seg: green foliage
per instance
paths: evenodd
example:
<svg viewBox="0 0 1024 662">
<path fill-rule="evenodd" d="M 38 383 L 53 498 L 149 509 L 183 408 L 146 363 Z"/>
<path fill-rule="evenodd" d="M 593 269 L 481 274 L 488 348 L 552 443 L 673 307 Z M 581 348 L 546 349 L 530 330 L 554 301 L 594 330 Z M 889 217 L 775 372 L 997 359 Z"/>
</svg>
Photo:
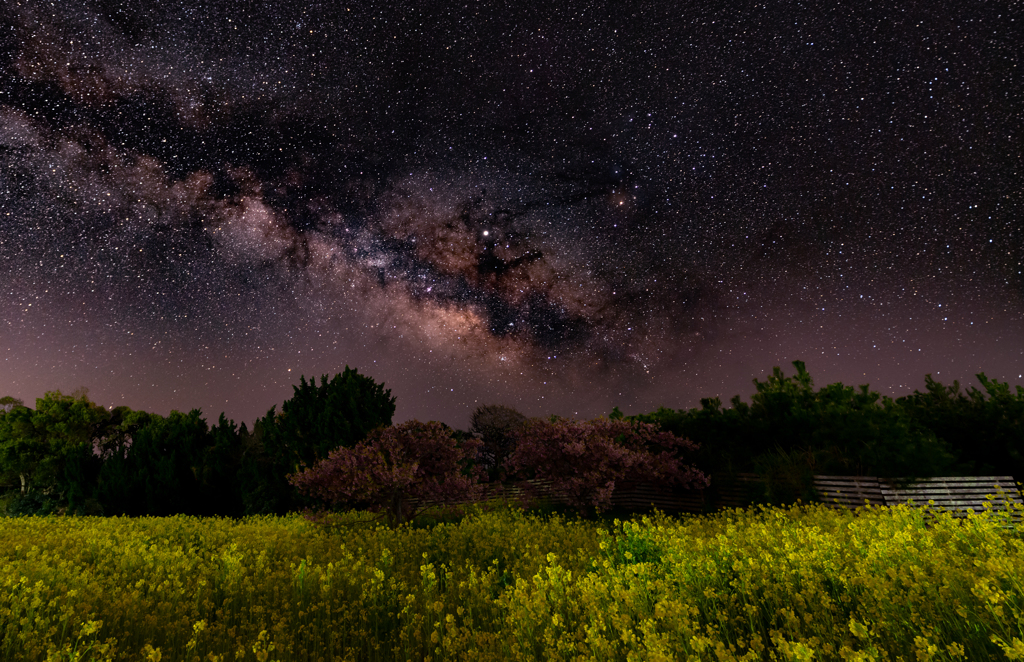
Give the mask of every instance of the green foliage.
<svg viewBox="0 0 1024 662">
<path fill-rule="evenodd" d="M 147 515 L 195 514 L 204 510 L 201 498 L 202 494 L 198 478 L 200 461 L 210 442 L 208 427 L 199 410 L 193 410 L 187 414 L 173 410 L 168 417 L 142 412 L 132 412 L 126 415 L 118 431 L 121 437 L 131 440 L 115 447 L 123 452 L 112 452 L 104 464 L 99 476 L 99 491 L 106 514 Z"/>
<path fill-rule="evenodd" d="M 241 450 L 240 464 L 237 476 L 243 511 L 247 515 L 263 515 L 276 513 L 281 503 L 289 497 L 289 485 L 282 488 L 278 480 L 280 476 L 271 456 L 265 451 L 263 442 L 265 430 L 264 419 L 258 419 L 250 432 L 244 425 L 239 431 L 239 439 Z"/>
<path fill-rule="evenodd" d="M 17 400 L 4 403 L 11 408 L 0 416 L 0 472 L 8 483 L 16 476 L 22 497 L 38 490 L 55 502 L 65 505 L 74 512 L 82 511 L 92 501 L 96 476 L 102 463 L 95 451 L 109 421 L 109 412 L 91 401 L 83 390 L 67 396 L 57 391 L 49 392 L 37 400 L 35 410 L 19 405 Z"/>
<path fill-rule="evenodd" d="M 797 452 L 805 458 L 804 463 L 814 474 L 870 475 L 893 479 L 899 477 L 915 478 L 939 475 L 953 464 L 954 458 L 948 445 L 938 440 L 932 432 L 919 425 L 888 397 L 884 398 L 864 385 L 859 390 L 839 383 L 828 385 L 815 393 L 811 379 L 802 362 L 796 361 L 797 376 L 786 378 L 777 367 L 765 383 L 754 381 L 758 391 L 752 398 L 750 416 L 758 425 L 762 437 L 778 454 Z"/>
<path fill-rule="evenodd" d="M 915 390 L 912 395 L 899 398 L 897 402 L 917 424 L 932 431 L 936 436 L 952 446 L 960 463 L 956 473 L 964 475 L 1005 475 L 1024 476 L 1024 387 L 1018 386 L 1012 393 L 1008 384 L 988 379 L 984 373 L 978 373 L 977 378 L 985 391 L 972 387 L 961 393 L 959 381 L 948 387 L 926 376 L 926 393 Z"/>
<path fill-rule="evenodd" d="M 36 490 L 23 494 L 14 494 L 7 505 L 5 513 L 9 516 L 43 516 L 55 514 L 61 509 L 61 503 L 54 497 Z"/>
<path fill-rule="evenodd" d="M 603 552 L 606 559 L 613 565 L 625 565 L 639 563 L 661 563 L 664 552 L 660 544 L 651 536 L 649 531 L 637 525 L 636 521 L 622 521 L 614 518 L 613 525 L 613 530 L 611 534 L 603 529 L 597 529 L 597 533 L 601 541 L 600 548 Z"/>
<path fill-rule="evenodd" d="M 314 503 L 298 494 L 284 477 L 325 458 L 332 449 L 354 447 L 374 429 L 390 425 L 396 401 L 382 386 L 347 366 L 343 374 L 317 382 L 301 378 L 292 398 L 257 421 L 251 430 L 221 416 L 216 425 L 210 428 L 197 410 L 164 417 L 123 407 L 108 410 L 90 401 L 84 390 L 67 396 L 56 390 L 35 401 L 35 410 L 10 395 L 0 399 L 0 510 L 13 514 L 184 514 L 237 516 L 288 512 Z M 837 383 L 816 389 L 804 363 L 796 361 L 796 373 L 787 377 L 777 366 L 764 381 L 754 380 L 755 391 L 747 403 L 735 395 L 726 408 L 719 398 L 702 398 L 700 407 L 688 410 L 668 409 L 627 417 L 616 406 L 608 419 L 613 423 L 648 423 L 698 445 L 690 460 L 711 478 L 708 507 L 716 503 L 716 492 L 742 472 L 758 473 L 765 481 L 749 495 L 750 501 L 779 505 L 815 499 L 814 474 L 863 475 L 909 479 L 946 475 L 1024 475 L 1024 389 L 977 375 L 981 388 L 962 390 L 958 381 L 947 387 L 926 375 L 926 389 L 898 399 L 884 398 L 864 385 L 857 388 Z M 469 432 L 451 431 L 458 446 L 480 437 L 484 451 L 465 461 L 471 471 L 486 469 L 492 480 L 506 480 L 501 468 L 514 451 L 516 436 L 527 419 L 513 408 L 494 405 L 475 409 Z M 556 426 L 567 423 L 554 416 L 540 420 Z M 579 468 L 593 473 L 593 457 Z"/>
<path fill-rule="evenodd" d="M 343 374 L 338 374 L 328 383 L 326 375 L 322 376 L 320 387 L 313 378 L 307 383 L 304 377 L 300 377 L 300 384 L 294 387 L 294 396 L 283 403 L 281 414 L 273 418 L 279 439 L 300 462 L 308 466 L 327 456 L 330 451 L 340 447 L 352 447 L 360 441 L 373 429 L 390 425 L 395 409 L 395 398 L 382 385 L 346 366 Z"/>
<path fill-rule="evenodd" d="M 252 432 L 222 417 L 211 430 L 197 409 L 186 414 L 175 411 L 166 417 L 122 407 L 109 411 L 91 402 L 83 392 L 67 396 L 55 391 L 38 400 L 33 411 L 11 396 L 0 399 L 0 487 L 17 494 L 7 499 L 7 511 L 26 514 L 68 510 L 83 514 L 165 515 L 184 514 L 241 516 L 246 513 L 280 513 L 304 505 L 284 479 L 287 474 L 326 455 L 333 448 L 353 445 L 375 428 L 390 425 L 395 399 L 371 379 L 348 368 L 328 383 L 325 375 L 319 386 L 302 378 L 294 397 L 256 423 Z"/>
<path fill-rule="evenodd" d="M 299 471 L 327 457 L 330 451 L 340 447 L 351 448 L 375 428 L 390 426 L 395 409 L 395 398 L 382 385 L 346 366 L 345 371 L 328 382 L 325 374 L 318 387 L 313 378 L 308 382 L 302 376 L 291 399 L 283 403 L 280 414 L 273 408 L 256 423 L 245 458 L 246 465 L 243 469 L 243 495 L 245 512 L 249 514 L 282 514 L 307 504 L 284 479 L 286 475 Z"/>
<path fill-rule="evenodd" d="M 711 475 L 722 478 L 740 472 L 756 472 L 765 479 L 765 489 L 756 499 L 768 503 L 783 504 L 816 498 L 812 475 L 860 475 L 912 479 L 944 474 L 956 463 L 951 447 L 889 397 L 884 398 L 864 385 L 858 389 L 835 383 L 816 390 L 803 362 L 795 361 L 796 375 L 786 376 L 777 366 L 764 382 L 754 379 L 755 391 L 748 406 L 735 395 L 731 408 L 723 409 L 718 398 L 702 399 L 700 409 L 674 411 L 663 407 L 655 412 L 628 418 L 660 425 L 662 429 L 700 443 L 695 463 Z"/>
<path fill-rule="evenodd" d="M 674 410 L 662 407 L 655 412 L 628 417 L 629 419 L 658 425 L 664 430 L 683 438 L 688 438 L 697 442 L 699 447 L 695 454 L 695 464 L 706 472 L 720 475 L 753 470 L 754 439 L 750 432 L 750 407 L 737 396 L 733 398 L 731 409 L 723 409 L 720 398 L 702 398 L 700 409 Z"/>
<path fill-rule="evenodd" d="M 237 517 L 244 513 L 244 508 L 239 471 L 242 462 L 243 452 L 242 436 L 245 428 L 239 431 L 233 420 L 228 421 L 223 413 L 219 417 L 218 424 L 210 429 L 208 442 L 202 451 L 197 474 L 201 496 L 196 508 L 199 515 L 223 515 Z"/>
<path fill-rule="evenodd" d="M 33 486 L 31 481 L 47 455 L 43 442 L 38 437 L 31 421 L 32 410 L 18 404 L 8 411 L 0 412 L 0 475 L 6 486 L 18 485 L 19 492 L 24 495 L 30 492 Z"/>
</svg>

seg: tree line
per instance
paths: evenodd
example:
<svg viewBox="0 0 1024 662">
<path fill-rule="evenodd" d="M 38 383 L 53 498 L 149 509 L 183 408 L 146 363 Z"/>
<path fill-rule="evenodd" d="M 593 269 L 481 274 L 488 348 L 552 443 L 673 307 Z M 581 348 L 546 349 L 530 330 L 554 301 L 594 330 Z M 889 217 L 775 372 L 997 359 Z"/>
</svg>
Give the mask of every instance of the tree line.
<svg viewBox="0 0 1024 662">
<path fill-rule="evenodd" d="M 221 415 L 215 425 L 209 425 L 197 408 L 187 413 L 173 411 L 166 417 L 125 407 L 107 409 L 92 402 L 83 390 L 66 396 L 58 391 L 45 393 L 32 410 L 8 395 L 0 401 L 0 483 L 7 492 L 7 510 L 10 514 L 61 512 L 98 515 L 161 515 L 179 514 L 239 516 L 251 514 L 283 514 L 309 505 L 284 478 L 304 464 L 312 464 L 333 448 L 353 445 L 377 427 L 390 425 L 395 409 L 395 397 L 370 378 L 349 367 L 329 381 L 323 376 L 320 385 L 303 377 L 279 412 L 275 405 L 249 429 Z"/>
<path fill-rule="evenodd" d="M 54 390 L 37 399 L 34 410 L 10 396 L 0 399 L 0 488 L 8 515 L 59 512 L 99 515 L 216 515 L 283 514 L 294 510 L 354 507 L 376 510 L 393 523 L 409 520 L 425 503 L 463 500 L 480 495 L 482 485 L 537 479 L 553 481 L 565 492 L 568 503 L 582 513 L 607 508 L 617 483 L 640 480 L 662 484 L 667 489 L 716 488 L 738 472 L 754 472 L 764 479 L 759 501 L 777 504 L 814 499 L 813 474 L 863 475 L 905 479 L 957 475 L 1024 475 L 1024 389 L 976 375 L 984 390 L 946 386 L 926 376 L 926 390 L 895 399 L 838 383 L 816 389 L 803 363 L 795 361 L 796 374 L 787 376 L 777 367 L 764 382 L 754 379 L 755 392 L 746 404 L 737 394 L 725 408 L 718 398 L 701 399 L 701 407 L 626 416 L 616 407 L 607 418 L 585 421 L 527 417 L 509 406 L 478 406 L 465 432 L 437 422 L 392 424 L 396 400 L 384 386 L 348 367 L 329 381 L 301 378 L 292 397 L 247 428 L 221 416 L 211 427 L 198 410 L 160 415 L 120 407 L 109 410 L 92 402 L 84 391 L 66 395 Z"/>
<path fill-rule="evenodd" d="M 926 375 L 926 389 L 898 398 L 885 397 L 863 385 L 858 388 L 835 383 L 816 390 L 803 362 L 793 361 L 796 373 L 787 377 L 777 366 L 764 382 L 754 379 L 755 392 L 747 404 L 738 395 L 731 398 L 732 407 L 723 407 L 720 398 L 702 398 L 700 407 L 687 410 L 659 409 L 655 412 L 626 417 L 615 408 L 610 417 L 649 423 L 699 444 L 696 464 L 721 480 L 740 472 L 755 473 L 763 480 L 763 492 L 757 497 L 765 503 L 778 504 L 814 500 L 813 475 L 872 476 L 888 479 L 901 488 L 914 479 L 941 476 L 975 476 L 1010 475 L 1024 480 L 1024 388 L 988 379 L 984 372 L 975 375 L 982 387 L 963 390 L 957 380 L 949 387 Z"/>
</svg>

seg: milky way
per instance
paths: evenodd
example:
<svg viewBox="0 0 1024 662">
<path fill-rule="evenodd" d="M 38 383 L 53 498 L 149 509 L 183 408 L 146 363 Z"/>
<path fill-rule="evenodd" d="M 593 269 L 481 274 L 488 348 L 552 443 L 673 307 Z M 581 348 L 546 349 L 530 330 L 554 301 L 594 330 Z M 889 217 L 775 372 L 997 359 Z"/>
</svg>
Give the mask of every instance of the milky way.
<svg viewBox="0 0 1024 662">
<path fill-rule="evenodd" d="M 249 422 L 286 398 L 301 375 L 333 374 L 350 365 L 386 384 L 398 399 L 397 419 L 438 419 L 463 428 L 476 404 L 503 403 L 533 415 L 597 416 L 618 405 L 628 412 L 695 405 L 700 397 L 752 392 L 751 379 L 802 358 L 819 384 L 841 380 L 898 395 L 922 386 L 924 374 L 970 382 L 975 372 L 1024 384 L 1024 221 L 1021 216 L 1024 108 L 1021 15 L 1010 3 L 936 3 L 877 8 L 795 3 L 552 3 L 520 9 L 509 3 L 352 3 L 116 2 L 7 2 L 0 16 L 0 389 L 30 402 L 47 390 L 87 386 L 96 402 L 157 411 L 197 409 Z"/>
</svg>

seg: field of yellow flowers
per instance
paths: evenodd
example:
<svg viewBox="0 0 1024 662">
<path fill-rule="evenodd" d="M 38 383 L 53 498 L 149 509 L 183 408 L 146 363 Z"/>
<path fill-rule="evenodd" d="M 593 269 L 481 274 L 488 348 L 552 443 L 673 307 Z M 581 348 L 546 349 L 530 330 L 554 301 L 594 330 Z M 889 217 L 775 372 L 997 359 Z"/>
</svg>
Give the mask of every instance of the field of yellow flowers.
<svg viewBox="0 0 1024 662">
<path fill-rule="evenodd" d="M 834 511 L 820 505 L 799 505 L 784 509 L 731 510 L 704 517 L 654 517 L 611 524 L 510 510 L 471 513 L 457 522 L 394 529 L 358 523 L 359 513 L 342 515 L 330 526 L 316 525 L 299 516 L 244 519 L 47 517 L 4 519 L 0 525 L 0 660 L 286 661 L 291 660 L 973 660 L 1024 659 L 1024 539 L 991 509 L 960 522 L 943 515 L 927 528 L 920 510 L 903 507 Z"/>
</svg>

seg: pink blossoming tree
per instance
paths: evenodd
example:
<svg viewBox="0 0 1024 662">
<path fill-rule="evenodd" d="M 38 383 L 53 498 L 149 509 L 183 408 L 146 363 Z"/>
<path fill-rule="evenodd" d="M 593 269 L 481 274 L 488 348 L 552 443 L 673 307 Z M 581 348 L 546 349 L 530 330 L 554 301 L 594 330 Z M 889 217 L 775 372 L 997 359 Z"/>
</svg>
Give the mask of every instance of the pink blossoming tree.
<svg viewBox="0 0 1024 662">
<path fill-rule="evenodd" d="M 378 428 L 353 447 L 335 449 L 313 466 L 287 477 L 299 492 L 332 506 L 364 507 L 375 512 L 383 511 L 392 526 L 408 521 L 424 510 L 428 502 L 451 504 L 476 498 L 480 495 L 479 470 L 472 465 L 481 441 L 471 438 L 458 443 L 450 427 L 438 422 L 423 423 L 415 420 L 398 425 Z"/>
<path fill-rule="evenodd" d="M 616 482 L 640 480 L 685 488 L 702 488 L 709 485 L 709 479 L 694 467 L 684 463 L 680 456 L 684 451 L 694 451 L 699 447 L 693 442 L 663 431 L 651 424 L 599 418 L 591 421 L 560 420 L 555 422 L 538 419 L 529 420 L 515 435 L 515 448 L 505 463 L 509 475 L 523 479 L 550 480 L 568 504 L 583 513 L 588 508 L 604 509 L 610 506 Z"/>
</svg>

